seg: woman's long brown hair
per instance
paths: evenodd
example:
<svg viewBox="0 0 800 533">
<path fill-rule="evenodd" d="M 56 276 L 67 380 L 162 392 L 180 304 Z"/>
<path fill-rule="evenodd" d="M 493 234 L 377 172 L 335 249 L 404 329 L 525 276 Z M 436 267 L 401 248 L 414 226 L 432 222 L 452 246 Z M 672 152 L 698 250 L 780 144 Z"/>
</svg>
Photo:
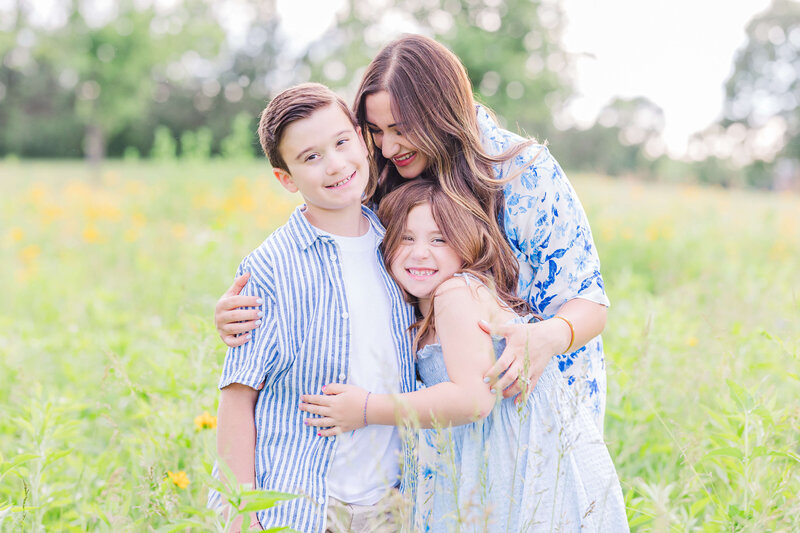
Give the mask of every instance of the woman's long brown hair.
<svg viewBox="0 0 800 533">
<path fill-rule="evenodd" d="M 501 213 L 503 208 L 502 186 L 504 182 L 495 179 L 490 165 L 504 162 L 518 155 L 534 141 L 520 143 L 499 156 L 489 156 L 481 145 L 471 83 L 463 66 L 457 57 L 444 46 L 432 39 L 418 35 L 404 35 L 384 47 L 367 67 L 355 99 L 354 110 L 371 155 L 372 172 L 381 177 L 373 200 L 379 205 L 385 196 L 405 180 L 374 144 L 366 116 L 366 97 L 383 90 L 389 93 L 393 117 L 403 125 L 402 133 L 427 158 L 429 165 L 422 177 L 438 180 L 446 193 L 457 203 L 488 223 L 502 223 Z"/>
<path fill-rule="evenodd" d="M 422 178 L 409 181 L 386 196 L 379 206 L 378 216 L 387 229 L 381 247 L 388 270 L 392 272 L 391 266 L 399 251 L 406 228 L 408 214 L 415 206 L 429 204 L 433 217 L 446 242 L 462 260 L 461 271 L 474 274 L 497 293 L 498 298 L 519 314 L 529 311 L 528 303 L 516 296 L 519 265 L 497 224 L 492 224 L 456 203 L 451 198 L 436 181 Z M 434 328 L 433 298 L 430 313 L 415 325 L 419 327 L 415 340 L 415 352 L 417 341 Z M 416 299 L 404 291 L 407 301 L 416 305 Z"/>
</svg>

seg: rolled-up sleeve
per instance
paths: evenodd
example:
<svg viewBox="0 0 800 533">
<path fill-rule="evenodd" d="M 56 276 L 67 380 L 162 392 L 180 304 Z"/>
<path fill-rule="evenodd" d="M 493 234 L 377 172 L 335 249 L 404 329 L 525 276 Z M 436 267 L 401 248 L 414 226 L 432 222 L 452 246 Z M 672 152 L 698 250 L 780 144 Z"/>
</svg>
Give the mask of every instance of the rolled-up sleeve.
<svg viewBox="0 0 800 533">
<path fill-rule="evenodd" d="M 252 330 L 252 339 L 237 347 L 228 347 L 219 384 L 220 389 L 234 383 L 242 384 L 255 389 L 261 388 L 277 356 L 276 333 L 276 308 L 275 301 L 267 287 L 268 281 L 261 275 L 253 271 L 253 266 L 247 257 L 237 269 L 237 277 L 247 271 L 252 275 L 240 294 L 247 296 L 255 296 L 261 298 L 264 303 L 260 308 L 265 314 L 261 319 L 261 325 Z"/>
</svg>

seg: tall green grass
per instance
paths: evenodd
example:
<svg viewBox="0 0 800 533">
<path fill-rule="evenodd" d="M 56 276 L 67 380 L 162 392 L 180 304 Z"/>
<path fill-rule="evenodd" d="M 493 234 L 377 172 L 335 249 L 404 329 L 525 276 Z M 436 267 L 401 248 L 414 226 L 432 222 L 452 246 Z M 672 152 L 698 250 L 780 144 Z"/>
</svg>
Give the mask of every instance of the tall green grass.
<svg viewBox="0 0 800 533">
<path fill-rule="evenodd" d="M 207 476 L 214 458 L 214 430 L 195 425 L 195 417 L 216 411 L 216 385 L 224 351 L 212 324 L 213 303 L 229 284 L 238 262 L 288 216 L 298 199 L 279 190 L 265 164 L 110 163 L 94 173 L 79 163 L 0 163 L 0 465 L 0 531 L 137 531 L 174 529 L 221 530 L 225 524 L 204 508 Z M 609 384 L 605 434 L 623 485 L 633 531 L 800 531 L 800 238 L 800 198 L 773 194 L 652 185 L 576 175 L 572 179 L 590 218 L 612 307 L 604 336 Z"/>
</svg>

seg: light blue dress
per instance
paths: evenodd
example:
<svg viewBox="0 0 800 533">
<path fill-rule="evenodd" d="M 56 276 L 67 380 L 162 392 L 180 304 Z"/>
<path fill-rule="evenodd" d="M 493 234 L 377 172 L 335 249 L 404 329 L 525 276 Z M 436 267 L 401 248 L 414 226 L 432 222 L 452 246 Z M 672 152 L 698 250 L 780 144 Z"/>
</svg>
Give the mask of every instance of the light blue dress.
<svg viewBox="0 0 800 533">
<path fill-rule="evenodd" d="M 617 533 L 629 531 L 620 484 L 611 458 L 586 403 L 579 401 L 565 381 L 554 358 L 546 368 L 524 405 L 517 407 L 511 398 L 498 402 L 488 417 L 473 423 L 457 427 L 422 431 L 417 509 L 420 530 L 434 532 L 604 532 Z M 427 387 L 449 380 L 440 344 L 429 344 L 418 351 L 417 367 L 422 381 Z M 493 337 L 495 354 L 499 356 L 505 346 L 505 338 Z M 530 317 L 519 317 L 514 323 L 527 322 Z"/>
</svg>

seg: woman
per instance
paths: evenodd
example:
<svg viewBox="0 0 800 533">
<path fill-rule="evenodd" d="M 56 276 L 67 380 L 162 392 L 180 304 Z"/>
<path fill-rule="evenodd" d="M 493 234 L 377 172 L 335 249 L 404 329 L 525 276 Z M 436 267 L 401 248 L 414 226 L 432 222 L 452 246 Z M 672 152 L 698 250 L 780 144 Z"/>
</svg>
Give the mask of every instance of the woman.
<svg viewBox="0 0 800 533">
<path fill-rule="evenodd" d="M 471 84 L 459 59 L 442 45 L 424 36 L 406 35 L 385 46 L 368 66 L 356 97 L 354 108 L 372 156 L 373 171 L 382 177 L 373 201 L 379 205 L 383 197 L 405 180 L 426 177 L 437 180 L 451 199 L 489 223 L 499 225 L 520 267 L 516 294 L 546 320 L 531 324 L 483 325 L 484 330 L 506 337 L 507 348 L 483 378 L 489 389 L 509 397 L 521 391 L 520 385 L 532 387 L 552 358 L 557 356 L 559 369 L 576 396 L 588 406 L 601 433 L 605 403 L 605 370 L 600 334 L 605 324 L 608 303 L 599 269 L 599 262 L 586 216 L 576 194 L 557 162 L 544 147 L 500 128 L 487 110 L 474 102 Z M 223 341 L 232 347 L 247 341 L 245 333 L 255 327 L 258 311 L 237 308 L 257 305 L 252 298 L 236 296 L 247 279 L 238 279 L 216 305 L 215 321 Z"/>
</svg>

